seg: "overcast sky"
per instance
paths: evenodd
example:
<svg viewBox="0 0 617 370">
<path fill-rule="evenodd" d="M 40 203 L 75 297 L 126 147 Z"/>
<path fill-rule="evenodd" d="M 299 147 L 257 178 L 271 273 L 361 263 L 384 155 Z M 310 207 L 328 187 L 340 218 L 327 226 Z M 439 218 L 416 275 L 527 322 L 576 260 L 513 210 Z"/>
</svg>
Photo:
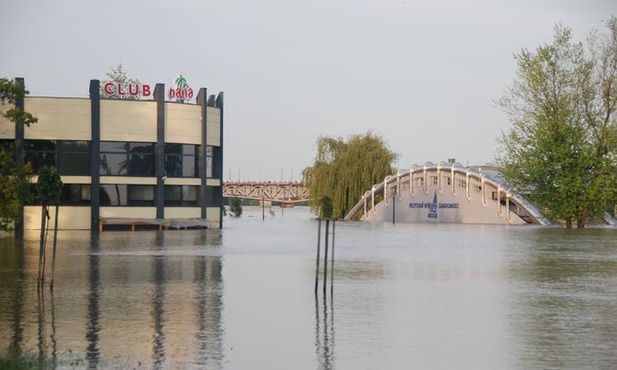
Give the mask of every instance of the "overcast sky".
<svg viewBox="0 0 617 370">
<path fill-rule="evenodd" d="M 516 66 L 513 56 L 523 48 L 533 49 L 551 40 L 556 22 L 571 27 L 580 41 L 591 28 L 605 32 L 604 21 L 617 12 L 617 0 L 178 0 L 104 0 L 0 0 L 0 77 L 24 77 L 31 96 L 88 96 L 89 79 L 105 79 L 107 73 L 120 62 L 129 75 L 146 84 L 164 83 L 169 87 L 180 72 L 193 88 L 207 87 L 209 94 L 225 93 L 224 180 L 299 180 L 302 170 L 314 162 L 316 138 L 323 136 L 347 137 L 371 131 L 383 138 L 391 150 L 399 154 L 397 168 L 454 158 L 463 165 L 492 162 L 498 148 L 496 140 L 509 126 L 507 118 L 494 104 L 515 76 Z"/>
</svg>

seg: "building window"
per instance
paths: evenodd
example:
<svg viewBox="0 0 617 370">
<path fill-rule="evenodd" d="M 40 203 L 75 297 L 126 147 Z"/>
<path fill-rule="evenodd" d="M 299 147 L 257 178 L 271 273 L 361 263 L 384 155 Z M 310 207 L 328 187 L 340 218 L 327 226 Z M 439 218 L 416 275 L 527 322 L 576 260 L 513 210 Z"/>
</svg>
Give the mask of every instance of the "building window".
<svg viewBox="0 0 617 370">
<path fill-rule="evenodd" d="M 107 184 L 101 186 L 100 197 L 100 206 L 154 206 L 154 201 L 155 187 L 151 185 L 129 185 Z"/>
<path fill-rule="evenodd" d="M 154 206 L 154 201 L 155 187 L 150 185 L 127 185 L 128 191 L 128 205 L 135 206 Z"/>
<path fill-rule="evenodd" d="M 33 170 L 36 174 L 44 166 L 55 166 L 60 175 L 77 176 L 90 176 L 90 142 L 86 141 L 50 140 L 25 140 L 24 144 L 25 158 L 26 162 L 30 163 Z"/>
<path fill-rule="evenodd" d="M 213 176 L 213 147 L 211 146 L 207 146 L 206 149 L 206 177 L 208 178 L 212 178 Z"/>
<path fill-rule="evenodd" d="M 60 200 L 60 204 L 65 205 L 90 205 L 91 195 L 91 186 L 88 184 L 64 184 Z"/>
<path fill-rule="evenodd" d="M 34 172 L 37 173 L 43 166 L 56 166 L 56 160 L 55 156 L 56 152 L 56 142 L 52 140 L 25 140 L 23 146 L 25 154 L 25 161 L 30 164 Z"/>
<path fill-rule="evenodd" d="M 216 186 L 208 186 L 207 188 L 206 186 L 206 191 L 205 198 L 206 206 L 213 206 L 217 204 L 215 201 L 216 200 L 216 196 L 220 191 L 220 187 Z"/>
<path fill-rule="evenodd" d="M 431 184 L 434 185 L 438 185 L 438 177 L 436 176 L 431 176 Z"/>
<path fill-rule="evenodd" d="M 179 185 L 171 185 L 169 186 L 165 186 L 164 190 L 165 194 L 165 198 L 164 202 L 165 206 L 198 206 L 198 194 L 199 186 Z"/>
<path fill-rule="evenodd" d="M 58 141 L 56 146 L 57 152 L 57 167 L 60 175 L 85 176 L 91 176 L 90 161 L 90 142 L 86 141 Z"/>
<path fill-rule="evenodd" d="M 154 143 L 111 142 L 101 142 L 100 149 L 100 159 L 99 174 L 110 176 L 133 176 L 150 177 L 154 176 Z"/>
<path fill-rule="evenodd" d="M 197 177 L 197 164 L 196 159 L 197 145 L 185 144 L 167 143 L 165 146 L 165 175 L 171 177 Z"/>
<path fill-rule="evenodd" d="M 206 177 L 208 178 L 212 178 L 213 176 L 213 158 L 214 148 L 211 146 L 206 146 L 206 155 L 205 162 L 203 162 L 201 157 L 201 153 L 199 153 L 199 161 L 205 164 Z M 198 167 L 198 176 L 200 176 L 201 175 Z"/>
<path fill-rule="evenodd" d="M 91 184 L 63 184 L 62 190 L 58 204 L 61 205 L 69 205 L 73 206 L 80 205 L 89 206 L 91 198 Z M 26 205 L 40 205 L 41 203 L 37 196 L 37 187 L 36 183 L 32 183 L 29 190 L 32 195 L 32 199 Z M 56 204 L 53 201 L 52 204 Z"/>
<path fill-rule="evenodd" d="M 0 149 L 2 149 L 7 150 L 12 149 L 15 144 L 15 140 L 13 139 L 0 139 Z"/>
</svg>

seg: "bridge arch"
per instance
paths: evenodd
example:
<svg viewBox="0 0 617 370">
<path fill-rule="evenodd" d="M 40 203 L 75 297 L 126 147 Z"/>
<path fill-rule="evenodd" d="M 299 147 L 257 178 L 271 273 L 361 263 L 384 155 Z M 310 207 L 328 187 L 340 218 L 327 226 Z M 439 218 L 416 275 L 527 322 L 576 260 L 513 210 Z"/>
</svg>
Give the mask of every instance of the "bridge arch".
<svg viewBox="0 0 617 370">
<path fill-rule="evenodd" d="M 345 220 L 420 222 L 467 223 L 490 224 L 530 224 L 549 225 L 550 223 L 535 207 L 505 183 L 496 168 L 488 166 L 464 167 L 457 163 L 440 162 L 436 164 L 428 162 L 423 165 L 415 165 L 408 170 L 398 171 L 396 175 L 388 176 L 364 193 L 359 202 L 347 213 Z"/>
</svg>

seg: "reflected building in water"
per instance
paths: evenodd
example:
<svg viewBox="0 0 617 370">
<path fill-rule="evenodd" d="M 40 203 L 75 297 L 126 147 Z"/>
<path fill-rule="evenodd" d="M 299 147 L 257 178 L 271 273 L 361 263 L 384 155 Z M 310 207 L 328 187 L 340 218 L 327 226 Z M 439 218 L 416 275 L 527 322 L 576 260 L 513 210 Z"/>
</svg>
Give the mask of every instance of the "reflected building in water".
<svg viewBox="0 0 617 370">
<path fill-rule="evenodd" d="M 216 230 L 198 230 L 179 233 L 163 232 L 144 232 L 144 243 L 148 248 L 138 252 L 123 252 L 122 233 L 105 233 L 102 238 L 92 238 L 92 250 L 79 255 L 60 256 L 58 264 L 65 267 L 57 274 L 53 293 L 47 287 L 36 290 L 36 275 L 38 263 L 38 245 L 35 239 L 26 239 L 23 254 L 17 253 L 18 259 L 0 259 L 0 272 L 11 275 L 2 277 L 2 297 L 0 301 L 0 358 L 15 354 L 39 357 L 47 363 L 74 364 L 91 368 L 105 368 L 105 359 L 121 360 L 129 368 L 144 366 L 152 368 L 181 368 L 187 364 L 199 364 L 204 368 L 219 369 L 223 367 L 224 355 L 222 312 L 222 262 L 215 245 L 220 236 Z M 180 254 L 173 250 L 184 246 L 194 246 Z"/>
</svg>

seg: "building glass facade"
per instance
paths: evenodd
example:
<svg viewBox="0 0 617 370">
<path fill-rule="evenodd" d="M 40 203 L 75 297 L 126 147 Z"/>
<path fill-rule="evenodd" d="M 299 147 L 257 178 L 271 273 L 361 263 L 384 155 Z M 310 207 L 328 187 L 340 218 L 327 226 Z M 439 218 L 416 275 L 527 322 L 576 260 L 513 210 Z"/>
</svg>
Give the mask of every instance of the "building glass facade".
<svg viewBox="0 0 617 370">
<path fill-rule="evenodd" d="M 40 167 L 53 165 L 58 169 L 64 185 L 60 203 L 59 228 L 64 229 L 87 229 L 98 230 L 109 221 L 142 221 L 163 226 L 182 220 L 193 226 L 222 228 L 223 104 L 223 93 L 208 96 L 205 88 L 199 89 L 194 102 L 165 101 L 165 84 L 157 84 L 150 99 L 122 100 L 102 97 L 99 80 L 90 80 L 90 98 L 64 98 L 26 97 L 18 104 L 38 118 L 38 122 L 30 127 L 21 128 L 8 120 L 0 120 L 0 145 L 16 144 L 22 148 L 25 160 L 37 173 Z M 40 206 L 31 204 L 24 207 L 24 219 L 15 226 L 24 229 L 36 229 L 40 227 Z"/>
</svg>

